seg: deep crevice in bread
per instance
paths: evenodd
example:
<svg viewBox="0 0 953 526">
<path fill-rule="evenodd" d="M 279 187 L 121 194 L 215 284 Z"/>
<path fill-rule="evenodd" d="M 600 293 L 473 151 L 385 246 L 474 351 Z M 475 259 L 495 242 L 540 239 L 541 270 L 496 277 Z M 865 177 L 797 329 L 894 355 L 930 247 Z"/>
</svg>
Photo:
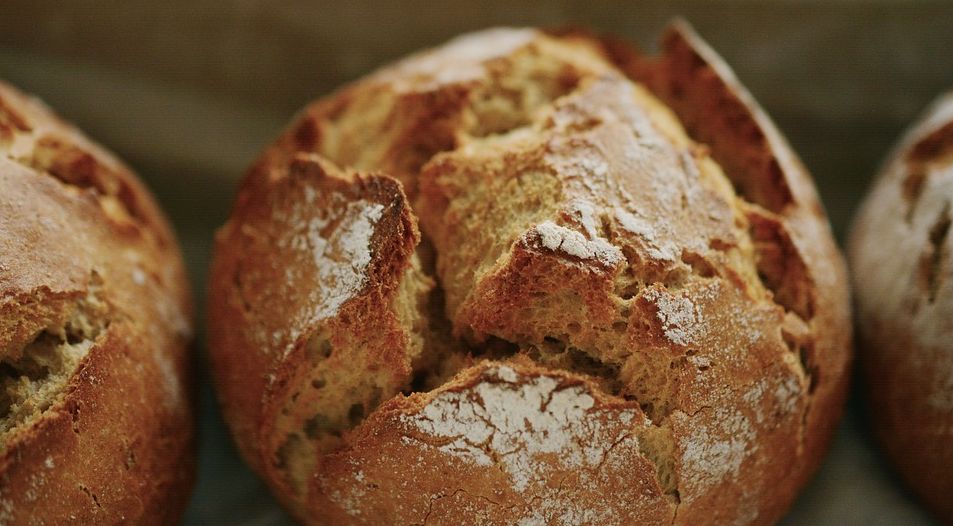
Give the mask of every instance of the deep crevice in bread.
<svg viewBox="0 0 953 526">
<path fill-rule="evenodd" d="M 949 248 L 946 241 L 949 236 L 951 221 L 950 203 L 946 202 L 930 228 L 928 232 L 928 242 L 921 259 L 920 269 L 921 285 L 926 295 L 928 303 L 934 303 L 942 283 L 943 274 L 940 269 L 944 261 L 948 259 Z"/>
<path fill-rule="evenodd" d="M 106 315 L 107 307 L 99 295 L 99 291 L 102 284 L 98 274 L 93 273 L 86 296 L 76 301 L 67 318 L 37 333 L 34 338 L 21 349 L 8 354 L 0 363 L 0 450 L 4 447 L 9 436 L 18 429 L 30 424 L 61 399 L 64 390 L 83 359 L 109 324 L 109 319 Z"/>
<path fill-rule="evenodd" d="M 395 386 L 388 384 L 389 380 L 364 369 L 360 359 L 361 349 L 335 349 L 327 333 L 318 329 L 307 341 L 305 351 L 311 370 L 301 389 L 292 396 L 284 411 L 288 417 L 300 410 L 299 396 L 311 400 L 309 415 L 300 427 L 289 432 L 275 452 L 276 467 L 287 474 L 288 483 L 298 494 L 306 491 L 307 479 L 320 456 L 337 450 L 344 444 L 347 433 L 358 426 L 383 402 L 400 393 L 407 394 L 435 389 L 471 362 L 467 354 L 456 352 L 456 346 L 450 333 L 449 321 L 444 318 L 442 292 L 423 272 L 416 260 L 407 269 L 398 286 L 392 306 L 405 330 L 413 356 L 409 365 L 411 373 L 404 382 Z M 338 366 L 326 367 L 325 363 L 337 352 L 346 352 L 352 367 L 345 371 Z"/>
<path fill-rule="evenodd" d="M 595 381 L 605 393 L 615 396 L 626 397 L 625 387 L 619 378 L 618 365 L 608 364 L 597 359 L 585 352 L 568 344 L 560 338 L 551 336 L 544 338 L 540 344 L 528 344 L 523 353 L 536 363 L 549 369 L 566 371 L 585 376 Z"/>
<path fill-rule="evenodd" d="M 810 320 L 814 314 L 815 293 L 807 267 L 786 229 L 783 219 L 749 203 L 747 214 L 750 225 L 750 234 L 754 244 L 754 249 L 759 277 L 764 287 L 772 292 L 772 300 L 786 311 L 796 313 L 802 320 Z"/>
</svg>

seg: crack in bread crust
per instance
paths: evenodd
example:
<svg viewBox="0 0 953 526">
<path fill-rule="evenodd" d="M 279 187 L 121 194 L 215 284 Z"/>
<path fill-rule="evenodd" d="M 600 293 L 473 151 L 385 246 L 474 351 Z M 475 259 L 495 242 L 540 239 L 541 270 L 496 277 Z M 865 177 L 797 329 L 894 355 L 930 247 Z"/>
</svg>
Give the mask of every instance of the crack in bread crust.
<svg viewBox="0 0 953 526">
<path fill-rule="evenodd" d="M 7 447 L 8 436 L 20 428 L 31 426 L 44 412 L 61 400 L 68 383 L 91 348 L 110 324 L 110 308 L 100 296 L 102 280 L 94 271 L 86 296 L 73 301 L 71 307 L 63 310 L 65 319 L 55 321 L 38 333 L 26 344 L 6 351 L 0 365 L 0 451 Z"/>
<path fill-rule="evenodd" d="M 145 188 L 128 168 L 36 101 L 0 81 L 0 377 L 0 523 L 60 524 L 65 522 L 166 524 L 177 521 L 185 507 L 193 476 L 192 425 L 187 344 L 191 336 L 191 308 L 184 267 L 170 228 Z"/>
<path fill-rule="evenodd" d="M 386 68 L 309 107 L 247 175 L 232 217 L 219 236 L 213 280 L 213 342 L 226 413 L 245 456 L 278 487 L 278 494 L 303 520 L 351 523 L 441 521 L 453 516 L 481 517 L 488 523 L 612 523 L 622 517 L 648 523 L 771 522 L 781 515 L 817 463 L 842 398 L 849 339 L 843 270 L 809 179 L 778 134 L 716 57 L 682 26 L 666 36 L 666 54 L 652 61 L 589 35 L 502 29 L 469 35 Z M 274 388 L 291 393 L 314 368 L 279 351 L 304 340 L 254 344 L 255 323 L 280 327 L 289 318 L 247 311 L 263 307 L 251 298 L 228 296 L 243 264 L 231 243 L 270 235 L 247 219 L 287 178 L 285 168 L 301 150 L 359 174 L 377 169 L 400 183 L 425 238 L 415 255 L 416 237 L 400 251 L 373 251 L 372 259 L 414 269 L 442 301 L 423 301 L 405 310 L 392 346 L 400 366 L 390 364 L 372 374 L 401 376 L 356 418 L 339 427 L 340 439 L 308 460 L 270 462 L 274 439 L 307 428 L 308 423 L 283 424 L 268 400 Z M 515 475 L 507 465 L 510 453 L 538 459 L 573 448 L 568 443 L 544 452 L 549 434 L 492 449 L 498 434 L 478 432 L 511 411 L 547 412 L 551 400 L 509 401 L 490 411 L 486 403 L 500 392 L 487 390 L 502 382 L 532 399 L 524 390 L 569 378 L 585 386 L 585 396 L 624 410 L 613 414 L 625 431 L 607 442 L 634 464 L 614 471 L 595 461 L 588 484 L 562 474 Z M 291 327 L 302 334 L 316 329 L 370 335 L 380 323 L 363 312 Z M 261 389 L 239 393 L 227 378 L 245 376 L 269 370 Z M 584 506 L 600 496 L 623 494 L 638 487 L 641 497 L 595 510 Z M 462 479 L 451 495 L 438 491 L 427 470 Z M 684 80 L 697 76 L 721 99 L 711 102 Z M 386 473 L 411 463 L 412 490 Z M 416 352 L 405 343 L 419 333 L 418 344 L 430 358 L 407 368 Z M 378 311 L 411 304 L 386 294 L 376 299 Z M 281 486 L 292 466 L 304 467 L 293 492 Z M 574 418 L 583 429 L 607 419 L 585 411 Z M 469 499 L 489 492 L 500 505 L 488 511 Z M 233 314 L 249 318 L 236 336 L 224 329 Z M 362 289 L 347 297 L 342 306 L 364 304 L 373 297 Z M 577 507 L 532 514 L 553 504 L 563 494 Z M 281 288 L 269 277 L 247 286 L 249 291 Z M 378 284 L 394 290 L 407 278 L 397 272 Z M 412 380 L 441 363 L 446 366 L 427 383 Z M 481 434 L 465 441 L 447 425 Z M 247 349 L 251 358 L 235 359 L 229 348 Z M 354 357 L 371 356 L 378 350 L 365 344 Z M 425 419 L 440 408 L 455 417 Z M 740 122 L 745 132 L 717 127 Z M 432 320 L 437 332 L 411 320 Z M 262 271 L 253 264 L 240 281 Z"/>
<path fill-rule="evenodd" d="M 72 126 L 55 115 L 40 100 L 32 99 L 0 81 L 0 155 L 38 172 L 51 176 L 77 191 L 87 190 L 95 194 L 106 219 L 118 226 L 134 230 L 163 247 L 174 243 L 171 230 L 151 196 L 130 170 L 110 153 L 88 139 Z"/>
</svg>

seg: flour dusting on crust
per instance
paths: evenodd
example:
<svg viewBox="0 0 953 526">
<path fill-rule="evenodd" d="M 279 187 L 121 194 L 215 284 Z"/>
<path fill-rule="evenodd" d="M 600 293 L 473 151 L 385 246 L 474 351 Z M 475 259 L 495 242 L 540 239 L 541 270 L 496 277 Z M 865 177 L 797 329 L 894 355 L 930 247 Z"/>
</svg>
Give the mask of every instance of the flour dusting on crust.
<svg viewBox="0 0 953 526">
<path fill-rule="evenodd" d="M 697 424 L 689 430 L 689 434 L 685 440 L 681 457 L 682 477 L 680 486 L 683 500 L 690 500 L 695 496 L 703 494 L 707 488 L 719 485 L 725 478 L 737 476 L 745 459 L 757 449 L 757 435 L 749 419 L 737 409 L 720 407 L 714 410 L 714 414 L 709 424 Z"/>
<path fill-rule="evenodd" d="M 498 462 L 511 477 L 515 488 L 521 491 L 540 479 L 534 457 L 546 454 L 556 455 L 563 467 L 596 466 L 603 460 L 608 446 L 620 438 L 605 436 L 611 431 L 598 417 L 599 410 L 593 410 L 594 400 L 585 387 L 580 385 L 561 387 L 557 378 L 546 376 L 523 377 L 509 366 L 499 366 L 484 370 L 482 382 L 465 391 L 447 391 L 434 398 L 419 414 L 405 416 L 402 420 L 426 435 L 454 439 L 451 443 L 438 447 L 445 452 L 486 466 Z M 636 420 L 636 411 L 629 409 L 613 415 L 618 421 L 627 426 Z"/>
<path fill-rule="evenodd" d="M 417 413 L 402 416 L 401 421 L 411 429 L 411 436 L 405 436 L 403 443 L 435 448 L 443 453 L 480 466 L 496 466 L 508 476 L 515 491 L 537 498 L 532 509 L 528 509 L 518 524 L 618 524 L 618 518 L 610 506 L 583 505 L 572 492 L 549 485 L 560 474 L 576 474 L 582 489 L 600 485 L 600 477 L 623 470 L 624 458 L 639 457 L 639 442 L 634 430 L 652 424 L 635 408 L 609 410 L 600 408 L 585 384 L 564 385 L 565 380 L 558 377 L 523 374 L 506 365 L 494 365 L 483 371 L 477 384 L 464 390 L 441 392 Z M 442 444 L 434 446 L 411 437 L 416 434 L 444 440 Z"/>
<path fill-rule="evenodd" d="M 577 258 L 587 260 L 595 260 L 609 266 L 613 266 L 622 260 L 623 256 L 620 250 L 604 239 L 596 237 L 590 240 L 580 233 L 565 227 L 557 225 L 550 221 L 545 221 L 533 229 L 538 235 L 540 245 L 550 250 L 568 255 Z"/>
<path fill-rule="evenodd" d="M 638 217 L 621 208 L 616 207 L 615 212 L 616 218 L 623 229 L 640 237 L 646 245 L 647 252 L 653 258 L 664 261 L 675 261 L 678 251 L 676 244 L 668 236 L 662 240 L 653 225 L 644 219 Z"/>
<path fill-rule="evenodd" d="M 451 439 L 449 443 L 439 446 L 440 451 L 486 466 L 497 464 L 511 477 L 514 487 L 522 492 L 531 485 L 545 480 L 540 471 L 536 457 L 547 454 L 556 456 L 564 468 L 598 465 L 604 458 L 608 447 L 621 437 L 610 436 L 612 431 L 593 410 L 594 400 L 585 387 L 580 385 L 561 387 L 557 378 L 546 376 L 521 377 L 512 367 L 500 366 L 484 370 L 482 382 L 465 391 L 448 391 L 440 394 L 424 407 L 419 414 L 406 416 L 402 419 L 418 431 L 429 436 Z M 634 409 L 613 414 L 616 420 L 626 426 L 634 422 L 636 417 Z"/>
<path fill-rule="evenodd" d="M 645 298 L 655 304 L 658 310 L 656 315 L 661 324 L 666 337 L 675 344 L 686 346 L 697 342 L 704 335 L 705 325 L 701 311 L 698 306 L 687 297 L 680 295 L 673 295 L 657 289 L 653 289 L 645 292 Z"/>
<path fill-rule="evenodd" d="M 362 200 L 348 203 L 338 218 L 323 216 L 304 218 L 309 211 L 305 208 L 292 210 L 288 217 L 281 217 L 295 227 L 295 234 L 289 238 L 282 239 L 279 245 L 288 247 L 294 250 L 308 253 L 316 271 L 318 286 L 312 292 L 311 308 L 307 315 L 309 322 L 334 317 L 343 303 L 359 292 L 366 282 L 366 271 L 372 259 L 370 244 L 375 225 L 384 212 L 384 205 Z M 315 206 L 315 191 L 305 186 L 305 206 Z M 326 238 L 324 232 L 335 219 L 340 219 L 338 223 Z M 344 197 L 335 193 L 330 199 L 332 203 L 342 201 Z M 284 215 L 284 211 L 277 211 L 276 215 Z"/>
</svg>

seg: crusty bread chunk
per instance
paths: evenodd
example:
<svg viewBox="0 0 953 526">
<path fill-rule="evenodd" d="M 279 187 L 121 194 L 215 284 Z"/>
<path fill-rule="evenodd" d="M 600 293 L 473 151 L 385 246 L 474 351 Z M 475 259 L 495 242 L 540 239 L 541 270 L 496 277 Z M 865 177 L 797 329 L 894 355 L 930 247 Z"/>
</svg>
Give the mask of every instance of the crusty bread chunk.
<svg viewBox="0 0 953 526">
<path fill-rule="evenodd" d="M 668 32 L 661 57 L 644 57 L 616 42 L 577 33 L 498 28 L 468 35 L 385 68 L 308 107 L 250 170 L 232 216 L 217 238 L 210 320 L 221 402 L 243 452 L 299 519 L 316 524 L 769 524 L 781 516 L 819 461 L 843 403 L 850 334 L 844 269 L 809 177 L 772 126 L 718 58 L 683 25 Z M 284 249 L 306 223 L 285 220 L 316 194 L 313 214 L 334 218 L 353 207 L 374 216 L 373 235 L 352 235 L 345 215 L 320 232 L 325 263 Z M 337 311 L 321 311 L 321 299 L 339 289 L 335 264 L 365 269 Z M 393 212 L 369 213 L 367 190 L 341 190 L 330 181 L 355 189 L 376 181 L 395 195 Z M 326 175 L 305 185 L 303 163 Z M 332 249 L 340 235 L 361 251 Z M 402 216 L 402 230 L 384 224 L 389 213 Z M 306 386 L 320 376 L 320 390 Z"/>
<path fill-rule="evenodd" d="M 187 347 L 191 334 L 191 307 L 183 266 L 173 234 L 148 192 L 127 167 L 33 100 L 0 81 L 0 524 L 170 524 L 184 513 L 194 474 L 193 432 Z"/>
<path fill-rule="evenodd" d="M 865 200 L 851 229 L 850 258 L 855 286 L 861 355 L 874 428 L 893 464 L 910 487 L 944 522 L 953 523 L 953 449 L 949 446 L 953 440 L 953 256 L 950 224 L 953 219 L 953 93 L 942 96 L 899 142 Z"/>
</svg>

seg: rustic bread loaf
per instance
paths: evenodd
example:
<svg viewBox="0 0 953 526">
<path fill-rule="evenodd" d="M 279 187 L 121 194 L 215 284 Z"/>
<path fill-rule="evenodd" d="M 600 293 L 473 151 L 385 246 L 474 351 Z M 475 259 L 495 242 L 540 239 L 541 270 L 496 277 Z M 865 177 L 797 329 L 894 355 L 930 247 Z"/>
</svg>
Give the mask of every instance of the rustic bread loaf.
<svg viewBox="0 0 953 526">
<path fill-rule="evenodd" d="M 575 32 L 551 33 L 528 29 L 495 29 L 467 35 L 379 71 L 308 107 L 249 171 L 230 218 L 217 235 L 210 291 L 210 343 L 221 403 L 241 452 L 297 518 L 312 524 L 763 524 L 778 520 L 818 464 L 842 407 L 851 344 L 845 270 L 809 176 L 768 120 L 717 56 L 682 24 L 667 32 L 660 57 L 643 57 L 622 44 Z"/>
<path fill-rule="evenodd" d="M 124 165 L 40 104 L 0 82 L 0 448 L 0 524 L 168 524 L 176 521 L 185 507 L 193 476 L 192 424 L 189 397 L 186 346 L 190 337 L 191 309 L 184 271 L 173 234 L 146 189 Z"/>
<path fill-rule="evenodd" d="M 907 134 L 889 158 L 857 216 L 851 232 L 850 259 L 856 293 L 859 333 L 871 418 L 877 434 L 894 465 L 913 490 L 946 522 L 953 523 L 953 374 L 953 261 L 950 226 L 953 212 L 953 93 L 941 98 Z"/>
</svg>

